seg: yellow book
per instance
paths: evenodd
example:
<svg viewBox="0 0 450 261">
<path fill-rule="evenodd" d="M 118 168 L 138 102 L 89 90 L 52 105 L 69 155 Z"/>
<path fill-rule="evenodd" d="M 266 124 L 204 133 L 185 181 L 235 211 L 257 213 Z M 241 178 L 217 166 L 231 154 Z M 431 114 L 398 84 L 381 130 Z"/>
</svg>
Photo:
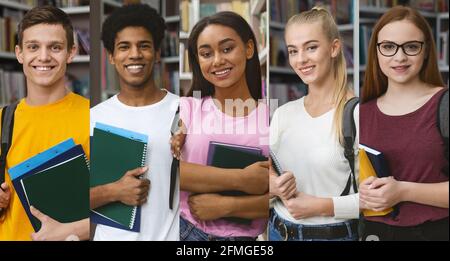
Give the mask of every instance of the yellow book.
<svg viewBox="0 0 450 261">
<path fill-rule="evenodd" d="M 372 176 L 377 177 L 376 173 L 369 159 L 365 150 L 363 149 L 359 149 L 359 154 L 360 168 L 359 179 L 360 183 L 364 181 L 366 179 Z M 363 212 L 364 216 L 383 216 L 393 211 L 393 208 L 389 208 L 382 211 L 364 210 Z"/>
</svg>

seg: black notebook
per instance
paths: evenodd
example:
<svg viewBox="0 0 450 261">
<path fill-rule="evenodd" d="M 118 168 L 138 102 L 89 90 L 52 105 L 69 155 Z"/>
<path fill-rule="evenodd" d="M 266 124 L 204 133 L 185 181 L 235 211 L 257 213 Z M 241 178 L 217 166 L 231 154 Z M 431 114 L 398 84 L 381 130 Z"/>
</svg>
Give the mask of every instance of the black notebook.
<svg viewBox="0 0 450 261">
<path fill-rule="evenodd" d="M 209 145 L 207 165 L 221 168 L 242 169 L 256 162 L 261 161 L 265 161 L 268 159 L 262 154 L 262 150 L 259 148 L 239 145 L 223 143 L 211 141 Z M 232 218 L 225 218 L 226 220 L 238 223 L 247 225 L 251 223 L 251 220 L 248 219 L 231 217 Z M 223 191 L 218 194 L 232 196 L 237 196 L 248 195 L 247 193 L 240 191 Z"/>
</svg>

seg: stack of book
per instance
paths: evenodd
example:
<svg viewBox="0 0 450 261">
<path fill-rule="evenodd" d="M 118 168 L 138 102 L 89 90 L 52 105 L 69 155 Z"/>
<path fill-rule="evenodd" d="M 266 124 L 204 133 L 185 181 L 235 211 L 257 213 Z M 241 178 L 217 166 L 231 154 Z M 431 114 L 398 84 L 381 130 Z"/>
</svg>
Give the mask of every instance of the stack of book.
<svg viewBox="0 0 450 261">
<path fill-rule="evenodd" d="M 69 139 L 45 151 L 40 153 L 21 163 L 9 169 L 9 174 L 11 177 L 13 185 L 35 231 L 39 230 L 41 226 L 41 222 L 30 213 L 30 206 L 33 206 L 56 221 L 63 223 L 78 221 L 89 217 L 89 164 L 85 154 L 81 145 L 75 145 L 73 139 Z"/>
<path fill-rule="evenodd" d="M 387 162 L 382 152 L 376 150 L 367 146 L 360 144 L 359 147 L 360 172 L 359 178 L 360 183 L 371 176 L 380 178 L 390 176 L 388 167 Z M 378 211 L 366 210 L 363 211 L 364 216 L 383 216 L 393 211 L 393 208 L 389 208 L 382 211 Z"/>
</svg>

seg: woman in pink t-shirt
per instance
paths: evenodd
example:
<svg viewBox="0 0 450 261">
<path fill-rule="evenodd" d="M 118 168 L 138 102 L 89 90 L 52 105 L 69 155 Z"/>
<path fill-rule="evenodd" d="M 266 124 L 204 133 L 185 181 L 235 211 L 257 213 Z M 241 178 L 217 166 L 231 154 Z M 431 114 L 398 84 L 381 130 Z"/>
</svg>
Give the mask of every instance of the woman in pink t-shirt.
<svg viewBox="0 0 450 261">
<path fill-rule="evenodd" d="M 437 120 L 438 103 L 446 90 L 438 69 L 436 50 L 431 29 L 426 20 L 419 12 L 409 7 L 398 6 L 391 9 L 380 18 L 374 27 L 368 50 L 368 60 L 362 95 L 362 104 L 360 108 L 360 143 L 383 153 L 387 163 L 387 171 L 392 176 L 380 178 L 369 177 L 360 184 L 360 208 L 381 211 L 394 207 L 394 211 L 386 215 L 365 217 L 362 240 L 449 240 L 448 207 L 449 203 L 448 160 L 445 156 L 445 144 L 439 132 Z"/>
<path fill-rule="evenodd" d="M 188 96 L 180 100 L 180 113 L 186 132 L 180 163 L 180 203 L 181 209 L 180 240 L 254 240 L 265 231 L 268 214 L 268 161 L 262 156 L 268 153 L 268 108 L 261 100 L 261 72 L 255 37 L 248 23 L 240 16 L 232 12 L 221 12 L 202 19 L 193 28 L 188 41 L 189 61 L 193 74 L 192 84 Z M 208 157 L 212 157 L 210 142 L 217 142 L 236 146 L 240 146 L 238 150 L 247 150 L 261 154 L 260 160 L 243 168 L 219 168 L 208 162 Z M 243 158 L 237 155 L 235 159 L 227 156 L 227 160 L 239 161 Z M 233 194 L 223 195 L 225 191 L 234 191 Z M 236 196 L 236 191 L 242 194 Z"/>
</svg>

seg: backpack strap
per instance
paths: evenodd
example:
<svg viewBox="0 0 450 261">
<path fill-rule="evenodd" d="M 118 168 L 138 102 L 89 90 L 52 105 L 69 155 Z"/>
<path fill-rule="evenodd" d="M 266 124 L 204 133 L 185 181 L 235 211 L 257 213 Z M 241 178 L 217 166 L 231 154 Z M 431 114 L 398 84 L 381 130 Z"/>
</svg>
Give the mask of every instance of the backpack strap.
<svg viewBox="0 0 450 261">
<path fill-rule="evenodd" d="M 16 108 L 18 104 L 18 100 L 16 102 L 4 107 L 1 114 L 1 120 L 2 124 L 1 133 L 1 144 L 0 167 L 0 184 L 2 184 L 5 180 L 6 158 L 11 145 L 14 122 L 14 115 Z"/>
<path fill-rule="evenodd" d="M 354 118 L 354 110 L 359 101 L 359 97 L 354 97 L 349 99 L 344 106 L 342 128 L 343 132 L 344 144 L 343 143 L 344 151 L 344 155 L 348 162 L 350 166 L 351 172 L 347 181 L 347 183 L 341 195 L 342 197 L 350 194 L 350 188 L 353 182 L 353 189 L 355 193 L 358 191 L 356 182 L 355 173 L 355 160 L 354 151 L 353 147 L 356 139 L 356 128 Z"/>
<path fill-rule="evenodd" d="M 173 208 L 173 204 L 175 191 L 175 186 L 177 177 L 179 174 L 179 160 L 173 156 L 171 166 L 170 186 L 169 203 L 169 207 L 172 211 Z M 179 123 L 180 119 L 179 112 L 180 110 L 179 105 L 173 119 L 171 127 L 171 131 L 172 137 L 179 128 Z"/>
<path fill-rule="evenodd" d="M 17 101 L 5 107 L 2 109 L 1 116 L 1 144 L 0 167 L 0 185 L 5 182 L 5 177 L 6 163 L 7 155 L 11 145 L 12 141 L 12 137 L 14 122 L 14 114 L 19 101 Z M 1 207 L 0 210 L 0 218 L 4 211 Z"/>
<path fill-rule="evenodd" d="M 439 101 L 438 112 L 438 126 L 439 130 L 444 142 L 445 150 L 445 156 L 448 162 L 449 158 L 449 91 L 450 90 L 446 89 L 443 95 L 442 94 Z M 449 173 L 449 172 L 448 168 L 445 171 L 445 173 L 448 177 Z"/>
</svg>

